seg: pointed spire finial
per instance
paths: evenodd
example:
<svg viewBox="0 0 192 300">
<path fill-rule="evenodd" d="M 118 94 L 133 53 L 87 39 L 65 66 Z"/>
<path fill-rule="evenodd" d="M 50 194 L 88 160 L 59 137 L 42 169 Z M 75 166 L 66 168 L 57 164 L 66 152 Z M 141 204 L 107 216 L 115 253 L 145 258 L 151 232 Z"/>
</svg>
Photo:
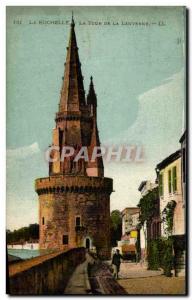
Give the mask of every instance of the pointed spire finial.
<svg viewBox="0 0 192 300">
<path fill-rule="evenodd" d="M 67 53 L 65 65 L 64 78 L 62 85 L 60 100 L 60 112 L 77 110 L 86 105 L 85 98 L 83 80 L 83 76 L 82 76 L 80 60 L 79 59 L 77 43 L 75 31 L 75 24 L 73 15 L 73 11 L 72 13 L 70 29 L 69 40 L 67 49 Z M 70 83 L 75 81 L 75 85 Z"/>
<path fill-rule="evenodd" d="M 90 79 L 90 85 L 93 86 L 93 76 L 91 76 Z"/>
<path fill-rule="evenodd" d="M 92 104 L 96 106 L 97 106 L 97 100 L 94 88 L 93 80 L 93 76 L 90 77 L 90 82 L 89 91 L 87 97 L 87 102 L 88 104 Z"/>
<path fill-rule="evenodd" d="M 73 11 L 72 10 L 72 14 L 71 25 L 74 26 L 75 26 L 74 17 Z"/>
</svg>

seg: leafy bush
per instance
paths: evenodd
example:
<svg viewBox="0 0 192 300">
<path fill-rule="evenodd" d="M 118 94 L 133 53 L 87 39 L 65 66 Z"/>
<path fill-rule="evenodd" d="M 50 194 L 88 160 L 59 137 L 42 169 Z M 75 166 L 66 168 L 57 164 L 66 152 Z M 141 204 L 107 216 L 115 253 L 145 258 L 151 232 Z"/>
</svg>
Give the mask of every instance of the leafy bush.
<svg viewBox="0 0 192 300">
<path fill-rule="evenodd" d="M 176 206 L 176 202 L 174 200 L 170 200 L 172 201 L 168 202 L 166 206 L 163 211 L 163 222 L 167 223 L 166 224 L 166 231 L 168 235 L 171 235 L 172 234 L 173 226 L 174 211 Z"/>
<path fill-rule="evenodd" d="M 167 238 L 169 239 L 163 241 L 163 245 L 162 262 L 162 267 L 164 271 L 164 274 L 168 277 L 172 276 L 171 275 L 171 271 L 173 268 L 173 262 L 174 258 L 173 253 L 173 241 L 171 237 Z"/>
<path fill-rule="evenodd" d="M 110 221 L 111 240 L 111 246 L 113 247 L 117 246 L 117 241 L 121 239 L 122 233 L 122 219 L 121 212 L 119 210 L 115 210 L 111 212 Z"/>
<path fill-rule="evenodd" d="M 164 238 L 149 241 L 148 246 L 148 269 L 153 270 L 157 270 L 161 267 L 164 271 L 164 275 L 168 277 L 172 276 L 171 275 L 171 271 L 173 268 L 173 262 L 174 258 L 173 253 L 173 241 L 171 237 L 167 238 L 169 239 L 162 239 Z"/>
<path fill-rule="evenodd" d="M 152 240 L 148 241 L 147 253 L 148 265 L 148 269 L 153 270 L 158 270 L 160 267 L 160 263 L 159 246 L 159 241 L 157 240 Z"/>
<path fill-rule="evenodd" d="M 140 224 L 143 225 L 145 221 L 149 221 L 153 217 L 155 213 L 157 208 L 156 207 L 156 201 L 155 201 L 159 196 L 158 187 L 155 188 L 147 193 L 146 195 L 141 198 L 139 203 L 138 206 L 140 209 L 140 214 L 139 221 L 140 219 Z"/>
</svg>

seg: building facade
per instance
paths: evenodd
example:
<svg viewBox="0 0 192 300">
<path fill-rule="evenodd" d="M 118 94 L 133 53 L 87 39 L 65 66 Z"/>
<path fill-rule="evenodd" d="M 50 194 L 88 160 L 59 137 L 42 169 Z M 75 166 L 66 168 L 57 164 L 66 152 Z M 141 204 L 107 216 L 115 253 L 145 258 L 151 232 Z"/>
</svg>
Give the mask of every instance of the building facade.
<svg viewBox="0 0 192 300">
<path fill-rule="evenodd" d="M 173 240 L 174 260 L 174 267 L 176 276 L 185 276 L 186 269 L 185 268 L 186 260 L 185 256 L 186 250 L 186 189 L 186 133 L 180 138 L 181 145 L 181 149 L 172 154 L 157 165 L 157 171 L 159 184 L 160 202 L 161 203 L 160 208 L 162 222 L 161 233 L 163 237 L 167 236 L 168 238 L 170 235 Z M 168 206 L 169 206 L 169 212 L 172 208 L 173 219 L 171 231 L 168 227 L 165 220 L 164 215 Z"/>
<path fill-rule="evenodd" d="M 141 257 L 145 259 L 147 256 L 147 245 L 148 241 L 159 238 L 161 235 L 161 230 L 160 209 L 160 202 L 158 190 L 158 185 L 156 182 L 154 183 L 148 180 L 144 181 L 142 181 L 138 189 L 140 191 L 142 198 L 146 196 L 151 193 L 152 196 L 153 194 L 153 200 L 155 208 L 152 216 L 151 216 L 150 220 L 144 222 L 140 229 L 140 239 Z"/>
<path fill-rule="evenodd" d="M 121 214 L 122 214 L 122 236 L 123 236 L 130 233 L 131 231 L 135 230 L 138 223 L 139 211 L 141 210 L 137 207 L 128 207 L 124 209 Z"/>
<path fill-rule="evenodd" d="M 118 241 L 118 247 L 122 255 L 127 259 L 136 260 L 136 256 L 137 250 L 136 244 L 138 239 L 138 231 L 137 227 L 139 220 L 139 211 L 140 211 L 138 207 L 128 207 L 123 210 L 121 214 L 122 214 L 122 236 L 120 241 Z"/>
<path fill-rule="evenodd" d="M 160 205 L 160 212 L 162 221 L 161 230 L 161 236 L 168 236 L 167 227 L 166 223 L 164 220 L 164 213 L 166 208 L 168 204 L 172 204 L 174 206 L 173 225 L 171 235 L 175 236 L 177 235 L 181 235 L 185 234 L 185 208 L 182 189 L 181 164 L 181 152 L 182 151 L 178 150 L 165 159 L 157 165 L 156 169 L 158 176 L 159 185 Z"/>
<path fill-rule="evenodd" d="M 101 155 L 98 154 L 94 160 L 91 159 L 94 148 L 99 149 L 100 143 L 97 125 L 97 97 L 94 88 L 92 76 L 89 91 L 86 98 L 85 94 L 83 80 L 81 69 L 75 32 L 75 24 L 72 17 L 69 41 L 62 87 L 60 93 L 59 109 L 55 118 L 56 125 L 53 131 L 52 145 L 50 152 L 51 160 L 49 163 L 49 177 L 36 179 L 35 187 L 39 200 L 40 249 L 67 249 L 77 247 L 95 248 L 100 257 L 110 257 L 110 195 L 113 189 L 112 179 L 104 177 L 104 168 Z M 63 160 L 60 160 L 62 149 L 71 146 L 74 150 L 73 156 L 67 156 L 67 151 Z M 87 148 L 88 160 L 80 155 L 78 159 L 74 158 L 76 154 L 81 152 L 83 148 Z"/>
<path fill-rule="evenodd" d="M 184 201 L 184 204 L 186 204 L 186 199 L 187 193 L 186 189 L 187 173 L 187 141 L 187 132 L 185 131 L 180 139 L 181 149 L 181 171 L 182 189 L 182 193 Z"/>
</svg>

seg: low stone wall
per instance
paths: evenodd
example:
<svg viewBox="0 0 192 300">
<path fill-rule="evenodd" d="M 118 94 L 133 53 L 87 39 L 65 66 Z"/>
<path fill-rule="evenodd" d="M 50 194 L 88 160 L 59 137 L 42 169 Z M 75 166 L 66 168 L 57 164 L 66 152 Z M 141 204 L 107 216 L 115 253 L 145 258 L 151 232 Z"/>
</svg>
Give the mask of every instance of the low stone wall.
<svg viewBox="0 0 192 300">
<path fill-rule="evenodd" d="M 46 255 L 27 260 L 23 262 L 19 262 L 9 266 L 9 277 L 8 294 L 15 295 L 59 295 L 63 294 L 68 281 L 76 266 L 81 263 L 85 260 L 85 248 L 76 248 L 63 252 L 59 252 Z"/>
</svg>

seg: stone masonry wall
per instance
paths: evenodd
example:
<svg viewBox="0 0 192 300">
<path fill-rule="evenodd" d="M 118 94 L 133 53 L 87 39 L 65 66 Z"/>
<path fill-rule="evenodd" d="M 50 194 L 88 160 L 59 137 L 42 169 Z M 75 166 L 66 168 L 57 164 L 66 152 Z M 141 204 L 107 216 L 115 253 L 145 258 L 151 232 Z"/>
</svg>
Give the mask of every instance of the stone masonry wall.
<svg viewBox="0 0 192 300">
<path fill-rule="evenodd" d="M 86 247 L 86 238 L 90 238 L 90 247 L 95 246 L 101 255 L 104 255 L 103 251 L 106 252 L 110 252 L 109 246 L 110 240 L 110 230 L 109 226 L 110 222 L 110 217 L 109 196 L 104 193 L 72 193 L 68 192 L 66 193 L 44 194 L 39 196 L 40 208 L 39 214 L 40 234 L 40 248 L 43 249 L 63 249 L 77 247 Z M 63 245 L 63 236 L 68 234 L 68 245 Z M 76 217 L 80 217 L 80 224 L 79 228 L 76 227 Z"/>
<path fill-rule="evenodd" d="M 65 252 L 61 252 L 38 257 L 21 262 L 16 263 L 9 266 L 9 281 L 8 285 L 9 289 L 9 294 L 14 295 L 59 295 L 64 293 L 64 290 L 70 277 L 76 266 L 85 260 L 85 248 L 77 248 Z"/>
<path fill-rule="evenodd" d="M 40 179 L 36 183 L 36 189 L 39 195 L 39 213 L 40 235 L 40 249 L 65 249 L 77 247 L 86 247 L 86 240 L 88 239 L 90 243 L 90 248 L 95 247 L 99 256 L 105 258 L 110 257 L 110 194 L 112 190 L 112 182 L 109 178 L 87 177 L 58 176 Z M 68 243 L 64 245 L 63 240 L 63 236 L 68 236 Z M 76 218 L 80 217 L 80 225 L 76 227 Z"/>
</svg>

